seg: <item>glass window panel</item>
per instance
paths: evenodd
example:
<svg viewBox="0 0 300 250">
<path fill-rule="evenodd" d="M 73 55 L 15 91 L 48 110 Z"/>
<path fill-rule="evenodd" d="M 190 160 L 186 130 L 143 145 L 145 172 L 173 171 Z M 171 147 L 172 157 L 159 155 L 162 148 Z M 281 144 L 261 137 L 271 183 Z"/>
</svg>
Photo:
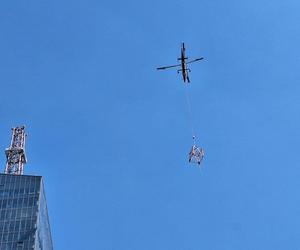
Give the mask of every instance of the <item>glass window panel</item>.
<svg viewBox="0 0 300 250">
<path fill-rule="evenodd" d="M 6 188 L 5 190 L 0 190 L 0 195 L 1 199 L 3 197 L 8 197 L 9 196 L 9 192 Z"/>
<path fill-rule="evenodd" d="M 11 211 L 11 218 L 14 219 L 16 218 L 16 210 L 14 209 L 12 210 Z"/>
<path fill-rule="evenodd" d="M 23 220 L 21 222 L 21 228 L 19 229 L 24 230 L 25 230 L 26 226 L 26 222 L 27 221 Z"/>
<path fill-rule="evenodd" d="M 12 206 L 12 199 L 7 199 L 7 206 L 6 204 L 7 208 L 11 208 Z"/>
<path fill-rule="evenodd" d="M 6 208 L 7 202 L 7 200 L 3 200 L 1 206 L 2 208 Z"/>
<path fill-rule="evenodd" d="M 17 204 L 18 198 L 14 198 L 13 200 L 13 204 L 12 207 L 16 208 L 17 206 Z"/>
<path fill-rule="evenodd" d="M 3 233 L 2 240 L 3 241 L 8 241 L 8 233 Z"/>
<path fill-rule="evenodd" d="M 35 192 L 35 188 L 34 187 L 30 187 L 30 191 L 29 192 L 30 194 L 34 194 Z"/>
<path fill-rule="evenodd" d="M 7 220 L 10 220 L 11 218 L 11 210 L 6 210 L 6 216 L 5 216 Z"/>
<path fill-rule="evenodd" d="M 15 226 L 15 223 L 14 222 L 10 222 L 9 229 L 9 231 L 13 231 Z"/>
<path fill-rule="evenodd" d="M 17 205 L 19 208 L 23 206 L 21 205 L 25 204 L 23 203 L 23 199 L 21 196 L 19 199 L 18 197 L 17 204 Z M 24 200 L 26 199 L 25 197 Z"/>
<path fill-rule="evenodd" d="M 16 218 L 20 218 L 21 216 L 21 209 L 17 209 L 16 212 Z"/>
<path fill-rule="evenodd" d="M 33 206 L 34 204 L 34 197 L 30 197 L 29 200 L 28 206 Z"/>
<path fill-rule="evenodd" d="M 13 239 L 14 234 L 13 233 L 9 233 L 8 237 L 8 241 L 12 241 Z"/>
<path fill-rule="evenodd" d="M 1 210 L 0 215 L 0 219 L 3 220 L 5 219 L 5 214 L 6 210 Z"/>
</svg>

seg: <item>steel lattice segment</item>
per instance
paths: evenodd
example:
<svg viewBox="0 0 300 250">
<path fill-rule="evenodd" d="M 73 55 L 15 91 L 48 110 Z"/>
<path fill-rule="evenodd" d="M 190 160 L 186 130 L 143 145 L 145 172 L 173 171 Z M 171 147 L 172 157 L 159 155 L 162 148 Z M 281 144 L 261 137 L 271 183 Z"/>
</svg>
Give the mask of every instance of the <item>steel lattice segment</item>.
<svg viewBox="0 0 300 250">
<path fill-rule="evenodd" d="M 189 162 L 194 163 L 196 163 L 200 165 L 201 162 L 204 156 L 204 152 L 203 148 L 199 148 L 198 146 L 194 145 L 193 145 L 191 150 L 189 154 Z"/>
<path fill-rule="evenodd" d="M 27 161 L 25 151 L 25 141 L 26 135 L 24 126 L 20 126 L 22 127 L 18 127 L 12 128 L 12 134 L 10 146 L 5 151 L 6 156 L 7 160 L 5 170 L 5 174 L 9 174 L 22 175 L 23 173 L 24 165 Z"/>
</svg>

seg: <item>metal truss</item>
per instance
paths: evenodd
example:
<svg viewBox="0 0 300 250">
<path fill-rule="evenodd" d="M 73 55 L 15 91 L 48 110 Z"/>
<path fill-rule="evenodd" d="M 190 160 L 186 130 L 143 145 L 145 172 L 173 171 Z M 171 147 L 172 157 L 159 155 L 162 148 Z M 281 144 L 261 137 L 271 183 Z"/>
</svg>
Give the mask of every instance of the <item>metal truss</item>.
<svg viewBox="0 0 300 250">
<path fill-rule="evenodd" d="M 24 164 L 26 164 L 27 160 L 25 152 L 25 141 L 26 135 L 24 126 L 20 126 L 22 127 L 18 127 L 12 128 L 12 134 L 10 146 L 5 150 L 6 158 L 7 158 L 5 170 L 5 174 L 23 175 Z"/>
</svg>

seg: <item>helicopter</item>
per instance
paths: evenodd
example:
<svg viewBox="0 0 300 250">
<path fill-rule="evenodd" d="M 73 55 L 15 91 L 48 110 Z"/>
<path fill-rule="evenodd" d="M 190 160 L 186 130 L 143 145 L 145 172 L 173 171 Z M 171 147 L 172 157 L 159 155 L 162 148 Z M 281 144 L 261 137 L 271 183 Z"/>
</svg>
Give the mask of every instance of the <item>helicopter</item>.
<svg viewBox="0 0 300 250">
<path fill-rule="evenodd" d="M 186 57 L 186 52 L 185 45 L 186 44 L 182 43 L 181 48 L 181 57 L 177 59 L 182 62 L 179 64 L 168 66 L 158 67 L 157 70 L 163 70 L 171 68 L 181 67 L 181 69 L 179 69 L 178 68 L 177 73 L 180 73 L 181 72 L 184 83 L 186 83 L 184 82 L 190 83 L 189 75 L 188 73 L 192 71 L 187 67 L 187 64 L 189 64 L 205 59 L 202 57 L 198 58 L 188 61 L 188 57 Z"/>
</svg>

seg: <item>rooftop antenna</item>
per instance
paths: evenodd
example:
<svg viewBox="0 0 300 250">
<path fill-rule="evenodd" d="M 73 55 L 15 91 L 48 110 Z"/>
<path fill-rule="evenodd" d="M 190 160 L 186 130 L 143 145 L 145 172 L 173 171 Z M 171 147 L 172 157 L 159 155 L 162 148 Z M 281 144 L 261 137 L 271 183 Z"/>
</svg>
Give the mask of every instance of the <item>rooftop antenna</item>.
<svg viewBox="0 0 300 250">
<path fill-rule="evenodd" d="M 6 157 L 7 159 L 5 169 L 5 174 L 21 175 L 23 174 L 24 164 L 26 164 L 27 160 L 25 152 L 25 139 L 27 135 L 26 136 L 25 130 L 25 126 L 20 126 L 22 127 L 16 127 L 12 128 L 12 134 L 10 146 L 5 150 Z"/>
</svg>

